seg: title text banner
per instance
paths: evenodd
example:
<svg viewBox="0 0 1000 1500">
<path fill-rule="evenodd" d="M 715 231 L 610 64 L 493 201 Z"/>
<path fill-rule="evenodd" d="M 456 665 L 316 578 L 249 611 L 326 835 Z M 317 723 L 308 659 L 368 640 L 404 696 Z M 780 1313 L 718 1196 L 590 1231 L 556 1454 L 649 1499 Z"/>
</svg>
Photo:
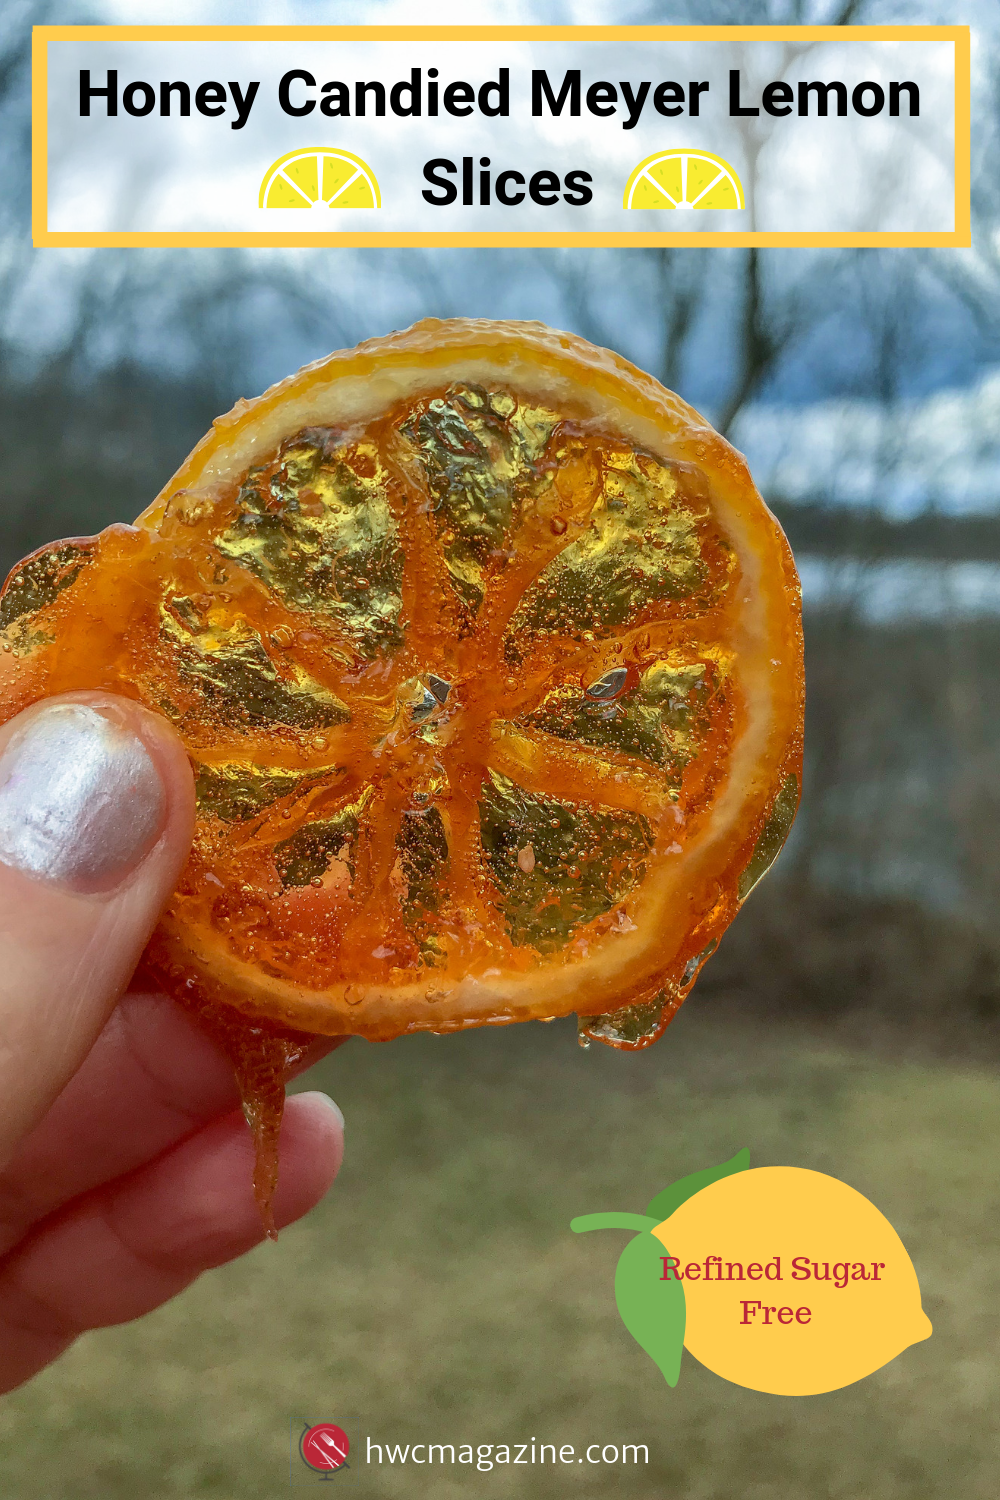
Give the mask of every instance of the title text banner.
<svg viewBox="0 0 1000 1500">
<path fill-rule="evenodd" d="M 34 46 L 34 237 L 36 245 L 176 245 L 969 244 L 969 33 L 966 27 L 735 28 L 498 28 L 40 27 Z"/>
</svg>

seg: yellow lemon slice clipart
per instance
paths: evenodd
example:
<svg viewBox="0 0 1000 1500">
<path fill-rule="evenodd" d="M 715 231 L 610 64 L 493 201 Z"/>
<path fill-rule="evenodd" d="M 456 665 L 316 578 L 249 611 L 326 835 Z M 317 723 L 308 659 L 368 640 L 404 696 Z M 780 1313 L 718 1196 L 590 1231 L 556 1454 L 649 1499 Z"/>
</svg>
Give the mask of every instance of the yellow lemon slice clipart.
<svg viewBox="0 0 1000 1500">
<path fill-rule="evenodd" d="M 363 159 L 346 151 L 325 147 L 315 147 L 289 152 L 272 163 L 264 175 L 259 192 L 259 207 L 271 209 L 356 209 L 381 207 L 380 191 L 374 172 Z"/>
<path fill-rule="evenodd" d="M 678 1267 L 686 1301 L 685 1348 L 707 1368 L 734 1384 L 777 1395 L 811 1395 L 839 1389 L 871 1374 L 913 1344 L 930 1337 L 932 1327 L 922 1308 L 917 1275 L 901 1240 L 887 1220 L 861 1193 L 827 1174 L 792 1167 L 771 1167 L 735 1172 L 693 1194 L 653 1231 Z"/>
<path fill-rule="evenodd" d="M 683 210 L 741 210 L 746 206 L 741 182 L 734 168 L 722 158 L 704 151 L 679 149 L 654 154 L 646 158 L 635 167 L 626 185 L 623 201 L 624 209 Z"/>
</svg>

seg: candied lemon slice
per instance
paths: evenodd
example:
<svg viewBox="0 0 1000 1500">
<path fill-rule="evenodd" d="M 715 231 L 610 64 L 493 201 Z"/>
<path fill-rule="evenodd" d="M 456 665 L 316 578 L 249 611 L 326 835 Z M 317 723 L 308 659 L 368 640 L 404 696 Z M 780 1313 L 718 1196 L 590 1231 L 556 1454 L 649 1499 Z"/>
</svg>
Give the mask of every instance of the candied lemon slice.
<svg viewBox="0 0 1000 1500">
<path fill-rule="evenodd" d="M 737 453 L 686 404 L 616 356 L 539 325 L 435 320 L 318 362 L 220 419 L 136 525 L 45 548 L 15 569 L 0 598 L 0 707 L 5 718 L 47 693 L 95 687 L 137 698 L 175 723 L 196 766 L 198 817 L 192 856 L 147 954 L 169 992 L 205 1008 L 223 1005 L 294 1031 L 374 1038 L 581 1013 L 586 1034 L 624 1048 L 646 1045 L 663 1030 L 744 897 L 780 849 L 799 800 L 803 690 L 799 587 L 787 545 Z"/>
<path fill-rule="evenodd" d="M 432 320 L 315 363 L 219 420 L 137 523 L 43 548 L 15 568 L 0 595 L 0 721 L 50 693 L 99 688 L 137 699 L 174 723 L 196 767 L 197 820 L 191 856 L 145 957 L 167 991 L 199 1013 L 232 1053 L 258 1148 L 255 1189 L 269 1227 L 284 1079 L 313 1034 L 373 1039 L 579 1013 L 582 1035 L 626 1049 L 650 1045 L 668 1023 L 746 895 L 778 854 L 799 802 L 803 680 L 799 584 L 784 535 L 755 490 L 744 461 L 692 408 L 617 356 L 538 324 Z"/>
</svg>

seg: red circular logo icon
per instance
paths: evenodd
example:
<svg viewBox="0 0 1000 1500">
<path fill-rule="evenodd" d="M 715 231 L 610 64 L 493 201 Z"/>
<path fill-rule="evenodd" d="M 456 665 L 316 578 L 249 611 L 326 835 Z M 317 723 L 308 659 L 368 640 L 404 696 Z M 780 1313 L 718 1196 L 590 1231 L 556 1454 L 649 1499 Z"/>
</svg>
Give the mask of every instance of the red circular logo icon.
<svg viewBox="0 0 1000 1500">
<path fill-rule="evenodd" d="M 340 1468 L 346 1464 L 349 1450 L 349 1441 L 345 1432 L 336 1424 L 325 1422 L 310 1426 L 303 1434 L 300 1440 L 300 1454 L 307 1466 L 318 1472 L 330 1472 Z"/>
</svg>

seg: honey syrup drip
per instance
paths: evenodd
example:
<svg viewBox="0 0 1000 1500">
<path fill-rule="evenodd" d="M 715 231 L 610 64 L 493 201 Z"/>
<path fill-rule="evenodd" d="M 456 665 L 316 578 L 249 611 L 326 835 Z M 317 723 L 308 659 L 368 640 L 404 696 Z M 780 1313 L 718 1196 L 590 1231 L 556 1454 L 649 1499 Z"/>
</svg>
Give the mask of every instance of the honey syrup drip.
<svg viewBox="0 0 1000 1500">
<path fill-rule="evenodd" d="M 278 1238 L 273 1211 L 273 1200 L 278 1180 L 280 1131 L 284 1111 L 286 1083 L 311 1055 L 316 1055 L 316 1037 L 265 1021 L 253 1020 L 223 1002 L 218 997 L 188 980 L 174 994 L 232 1062 L 244 1116 L 253 1140 L 255 1157 L 252 1181 L 253 1193 L 266 1235 L 271 1241 Z M 158 970 L 151 953 L 145 964 L 154 975 Z M 327 1045 L 327 1050 L 340 1045 L 348 1038 L 340 1038 Z"/>
</svg>

